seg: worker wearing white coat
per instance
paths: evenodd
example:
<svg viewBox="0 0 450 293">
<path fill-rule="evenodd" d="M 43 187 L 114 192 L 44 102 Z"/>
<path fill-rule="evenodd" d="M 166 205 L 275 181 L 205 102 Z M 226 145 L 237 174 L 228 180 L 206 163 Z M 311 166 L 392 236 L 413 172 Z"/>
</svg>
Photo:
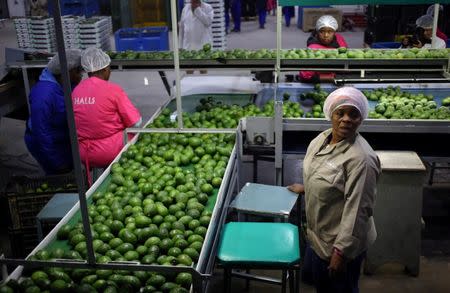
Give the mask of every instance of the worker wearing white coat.
<svg viewBox="0 0 450 293">
<path fill-rule="evenodd" d="M 187 4 L 183 9 L 180 22 L 180 48 L 188 50 L 199 50 L 206 44 L 212 44 L 212 30 L 211 26 L 213 21 L 214 13 L 212 6 L 199 0 L 191 0 L 191 4 Z"/>
<path fill-rule="evenodd" d="M 433 20 L 434 22 L 433 16 L 429 15 L 423 15 L 416 20 L 416 24 L 417 28 L 416 31 L 416 35 L 419 41 L 417 47 L 421 48 L 428 49 L 432 48 L 433 30 Z M 435 43 L 436 41 L 435 48 L 438 49 L 442 49 L 446 48 L 446 42 L 438 36 L 435 36 Z"/>
</svg>

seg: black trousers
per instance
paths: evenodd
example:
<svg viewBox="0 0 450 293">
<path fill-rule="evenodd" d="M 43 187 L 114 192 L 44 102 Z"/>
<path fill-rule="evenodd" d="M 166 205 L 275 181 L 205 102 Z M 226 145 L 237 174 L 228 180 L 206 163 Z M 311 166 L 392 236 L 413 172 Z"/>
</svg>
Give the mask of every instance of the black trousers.
<svg viewBox="0 0 450 293">
<path fill-rule="evenodd" d="M 256 0 L 242 0 L 242 17 L 255 17 L 256 15 Z"/>
<path fill-rule="evenodd" d="M 346 270 L 341 275 L 334 277 L 330 277 L 328 269 L 329 261 L 321 259 L 308 245 L 304 262 L 305 270 L 310 270 L 312 281 L 316 289 L 317 293 L 359 293 L 359 288 L 358 284 L 362 262 L 364 260 L 366 253 L 362 253 L 357 257 L 346 264 Z"/>
</svg>

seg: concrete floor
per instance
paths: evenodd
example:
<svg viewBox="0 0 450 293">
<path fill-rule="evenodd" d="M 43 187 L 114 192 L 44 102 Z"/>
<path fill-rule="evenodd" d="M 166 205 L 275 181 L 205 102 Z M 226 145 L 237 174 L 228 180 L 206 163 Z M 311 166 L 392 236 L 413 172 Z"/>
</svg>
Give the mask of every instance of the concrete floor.
<svg viewBox="0 0 450 293">
<path fill-rule="evenodd" d="M 450 289 L 450 284 L 448 277 L 450 270 L 448 257 L 436 258 L 431 259 L 423 257 L 421 259 L 421 272 L 419 277 L 411 277 L 404 274 L 401 266 L 393 264 L 386 265 L 380 268 L 375 275 L 369 276 L 362 274 L 360 280 L 359 285 L 361 293 L 398 293 L 402 292 L 413 293 L 422 293 L 426 292 L 441 293 L 447 293 Z M 258 293 L 281 292 L 280 286 L 251 281 L 248 293 Z M 222 270 L 216 270 L 212 284 L 212 292 L 220 292 L 223 285 L 223 274 Z M 245 292 L 245 280 L 233 278 L 231 292 Z M 277 271 L 251 271 L 255 274 L 277 278 L 281 278 L 281 273 Z M 314 287 L 301 283 L 300 292 L 305 293 L 311 293 L 315 292 Z"/>
<path fill-rule="evenodd" d="M 420 277 L 414 278 L 403 274 L 403 267 L 390 264 L 372 276 L 362 276 L 360 283 L 361 292 L 414 292 L 423 292 L 438 293 L 450 292 L 450 283 L 449 276 L 450 270 L 449 219 L 448 200 L 449 190 L 446 186 L 440 192 L 445 204 L 438 203 L 443 215 L 432 231 L 425 235 L 423 245 L 426 249 L 422 252 Z M 23 142 L 24 121 L 2 118 L 0 122 L 0 193 L 10 175 L 17 174 L 35 175 L 43 173 L 34 159 L 29 155 Z M 157 73 L 142 71 L 129 71 L 123 72 L 113 71 L 112 80 L 122 86 L 139 109 L 145 121 L 155 112 L 157 108 L 166 103 L 169 99 Z M 232 33 L 228 35 L 228 48 L 235 48 L 239 47 L 251 49 L 262 48 L 275 48 L 275 20 L 274 16 L 269 16 L 265 30 L 260 30 L 256 21 L 248 22 L 243 22 L 241 33 Z M 309 34 L 304 33 L 295 26 L 288 28 L 283 27 L 283 48 L 304 47 Z M 16 40 L 13 26 L 11 22 L 7 22 L 5 27 L 0 27 L 0 66 L 4 62 L 3 51 L 4 47 L 16 47 Z M 300 165 L 298 161 L 290 161 L 286 167 L 286 174 L 291 174 L 285 178 L 285 185 L 300 179 Z M 363 35 L 362 31 L 342 33 L 352 48 L 362 47 Z M 252 282 L 249 292 L 279 292 L 279 287 Z M 0 253 L 9 251 L 7 236 L 4 231 L 5 227 L 0 225 Z M 221 270 L 217 270 L 212 284 L 213 288 L 212 292 L 220 292 L 222 287 Z M 233 292 L 241 292 L 244 286 L 244 282 L 236 279 L 233 283 Z M 264 171 L 260 179 L 261 183 L 273 183 L 273 178 Z M 302 284 L 302 292 L 314 292 L 313 288 Z M 209 74 L 234 74 L 234 72 L 210 71 Z M 261 163 L 261 170 L 273 167 L 268 163 Z M 168 79 L 171 84 L 174 78 L 173 73 L 168 72 Z M 252 175 L 247 171 L 243 180 L 250 180 Z M 434 207 L 429 211 L 430 215 L 435 211 Z M 433 187 L 429 194 L 435 194 Z M 241 74 L 250 74 L 247 70 Z"/>
</svg>

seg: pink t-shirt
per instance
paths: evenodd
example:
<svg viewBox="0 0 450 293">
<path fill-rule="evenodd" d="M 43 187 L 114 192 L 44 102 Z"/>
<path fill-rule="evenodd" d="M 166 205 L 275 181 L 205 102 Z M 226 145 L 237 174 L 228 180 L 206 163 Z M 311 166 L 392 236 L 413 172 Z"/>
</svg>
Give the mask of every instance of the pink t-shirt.
<svg viewBox="0 0 450 293">
<path fill-rule="evenodd" d="M 444 40 L 444 42 L 446 42 L 447 44 L 448 39 L 447 35 L 442 32 L 438 27 L 437 29 L 436 36 Z"/>
<path fill-rule="evenodd" d="M 120 86 L 108 81 L 103 80 L 96 77 L 92 77 L 82 81 L 74 90 L 72 94 L 73 107 L 78 137 L 81 158 L 84 163 L 91 167 L 105 167 L 111 163 L 123 147 L 123 130 L 134 125 L 140 120 L 141 116 L 139 112 L 129 99 L 125 92 Z"/>
<path fill-rule="evenodd" d="M 344 37 L 337 33 L 335 33 L 336 41 L 340 48 L 341 47 L 348 47 L 348 46 L 344 38 Z M 336 48 L 316 43 L 315 43 L 308 45 L 308 48 L 315 49 L 336 49 Z"/>
<path fill-rule="evenodd" d="M 303 81 L 310 81 L 316 74 L 320 76 L 321 75 L 330 75 L 330 73 L 322 73 L 311 71 L 301 71 L 300 74 L 300 79 Z M 344 38 L 340 34 L 336 33 L 335 35 L 336 39 L 337 44 L 338 42 L 339 47 L 343 47 L 347 48 L 348 46 Z M 325 46 L 321 44 L 313 43 L 308 46 L 308 48 L 313 49 L 335 49 L 337 48 Z"/>
</svg>

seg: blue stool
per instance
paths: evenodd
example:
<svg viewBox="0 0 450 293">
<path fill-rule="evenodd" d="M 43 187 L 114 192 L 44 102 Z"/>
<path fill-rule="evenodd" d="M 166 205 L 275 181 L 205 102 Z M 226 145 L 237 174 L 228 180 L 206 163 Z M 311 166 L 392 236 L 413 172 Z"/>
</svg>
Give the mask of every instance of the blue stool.
<svg viewBox="0 0 450 293">
<path fill-rule="evenodd" d="M 37 227 L 38 241 L 41 241 L 43 238 L 42 223 L 45 222 L 51 221 L 53 222 L 61 220 L 78 201 L 79 197 L 77 193 L 56 193 L 51 199 L 38 214 L 36 217 Z"/>
<path fill-rule="evenodd" d="M 289 271 L 289 282 L 290 292 L 298 292 L 300 279 L 300 251 L 298 227 L 289 223 L 231 222 L 224 226 L 218 253 L 218 258 L 225 271 L 224 278 L 224 292 L 231 292 L 231 275 L 265 282 L 273 284 L 280 284 L 280 281 L 269 278 L 262 278 L 240 273 L 233 273 L 232 269 L 251 269 L 270 270 L 277 269 L 282 271 L 282 293 L 286 292 L 287 282 L 287 274 Z"/>
<path fill-rule="evenodd" d="M 248 215 L 253 215 L 271 218 L 283 222 L 287 222 L 291 213 L 294 208 L 296 203 L 300 204 L 298 195 L 290 191 L 285 187 L 276 186 L 252 183 L 247 183 L 242 189 L 230 205 L 231 208 L 237 211 L 239 221 L 241 214 Z M 249 275 L 250 268 L 255 268 L 250 264 L 243 262 L 239 268 L 244 268 L 247 272 L 244 274 L 232 272 L 233 267 L 227 270 L 227 265 L 223 263 L 225 270 L 225 280 L 228 284 L 231 274 L 237 276 L 247 279 L 246 287 L 249 288 L 249 280 L 257 280 L 267 282 L 274 284 L 282 284 L 282 289 L 284 293 L 286 287 L 287 271 L 289 271 L 290 281 L 294 283 L 293 270 L 285 269 L 286 264 L 279 267 L 282 271 L 282 281 L 265 278 L 258 276 Z M 273 223 L 258 223 L 264 225 L 288 225 L 292 228 L 293 227 L 297 230 L 295 235 L 297 243 L 296 247 L 300 252 L 299 237 L 299 228 L 291 224 Z M 261 231 L 263 237 L 277 237 L 268 232 Z M 297 286 L 299 282 L 299 276 L 297 273 Z M 294 286 L 290 285 L 291 291 L 294 291 Z M 235 224 L 246 224 L 246 222 L 239 222 Z M 302 222 L 300 217 L 298 217 L 298 223 Z M 259 264 L 257 267 L 263 269 Z M 300 211 L 296 214 L 300 216 Z M 267 246 L 272 248 L 272 244 Z M 273 259 L 269 261 L 273 264 Z M 299 254 L 298 260 L 301 259 Z M 297 265 L 299 267 L 299 261 Z"/>
<path fill-rule="evenodd" d="M 246 184 L 239 193 L 230 205 L 230 208 L 235 209 L 238 213 L 249 214 L 268 217 L 281 219 L 287 221 L 298 199 L 298 195 L 290 191 L 285 187 L 267 185 L 252 183 L 246 183 Z"/>
</svg>

